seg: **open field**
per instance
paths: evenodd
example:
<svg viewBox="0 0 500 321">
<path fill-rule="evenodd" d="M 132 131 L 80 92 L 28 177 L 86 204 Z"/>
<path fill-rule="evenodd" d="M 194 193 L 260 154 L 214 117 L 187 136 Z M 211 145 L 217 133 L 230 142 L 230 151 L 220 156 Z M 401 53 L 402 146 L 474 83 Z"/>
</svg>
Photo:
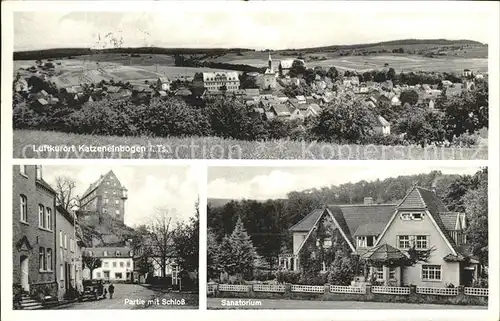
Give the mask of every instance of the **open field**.
<svg viewBox="0 0 500 321">
<path fill-rule="evenodd" d="M 151 137 L 125 137 L 70 134 L 58 132 L 26 130 L 13 130 L 13 158 L 109 158 L 154 159 L 312 159 L 317 160 L 348 159 L 387 160 L 398 159 L 421 160 L 465 160 L 488 159 L 488 145 L 480 145 L 475 148 L 458 148 L 401 146 L 349 145 L 340 145 L 324 143 L 277 140 L 261 142 L 243 141 L 213 137 L 169 137 L 165 138 Z M 113 148 L 109 151 L 103 148 Z"/>
<path fill-rule="evenodd" d="M 448 72 L 453 72 L 460 73 L 467 68 L 475 71 L 484 72 L 488 71 L 488 58 L 465 58 L 445 57 L 433 58 L 411 55 L 401 55 L 393 54 L 362 56 L 329 57 L 329 54 L 315 53 L 313 56 L 328 58 L 325 60 L 315 60 L 306 62 L 308 67 L 312 68 L 317 66 L 321 66 L 327 68 L 334 66 L 338 69 L 364 71 L 375 69 L 382 69 L 386 62 L 398 72 L 423 71 Z M 250 52 L 240 56 L 233 54 L 217 58 L 213 61 L 235 64 L 245 64 L 257 67 L 263 67 L 267 66 L 268 60 L 268 53 L 262 52 Z M 291 59 L 295 57 L 276 55 L 272 55 L 274 67 L 277 69 L 281 59 Z"/>
<path fill-rule="evenodd" d="M 146 80 L 155 80 L 161 76 L 165 76 L 170 79 L 180 79 L 193 77 L 196 72 L 219 72 L 224 70 L 207 68 L 179 67 L 167 65 L 140 64 L 142 65 L 124 64 L 104 61 L 98 62 L 91 60 L 69 59 L 54 60 L 56 76 L 50 78 L 58 87 L 65 88 L 79 85 L 83 83 L 97 83 L 103 80 L 108 81 L 112 79 L 116 81 L 131 82 L 142 82 Z M 14 61 L 14 71 L 15 73 L 21 68 L 26 68 L 36 65 L 34 61 Z"/>
</svg>

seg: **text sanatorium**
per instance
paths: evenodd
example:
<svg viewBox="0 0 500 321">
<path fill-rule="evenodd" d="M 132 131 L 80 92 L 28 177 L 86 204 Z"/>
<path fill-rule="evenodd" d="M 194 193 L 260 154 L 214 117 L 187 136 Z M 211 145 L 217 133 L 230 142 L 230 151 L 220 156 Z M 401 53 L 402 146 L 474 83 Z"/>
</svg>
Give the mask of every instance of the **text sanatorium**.
<svg viewBox="0 0 500 321">
<path fill-rule="evenodd" d="M 233 300 L 224 299 L 222 300 L 221 301 L 221 305 L 224 306 L 261 306 L 262 304 L 262 302 L 258 300 L 241 300 L 243 299 Z"/>
</svg>

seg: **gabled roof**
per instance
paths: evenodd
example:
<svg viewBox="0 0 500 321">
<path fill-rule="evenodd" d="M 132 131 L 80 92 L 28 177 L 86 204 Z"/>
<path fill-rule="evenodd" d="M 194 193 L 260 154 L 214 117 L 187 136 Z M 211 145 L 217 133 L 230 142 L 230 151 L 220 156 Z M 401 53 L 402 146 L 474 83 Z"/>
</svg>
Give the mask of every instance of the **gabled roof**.
<svg viewBox="0 0 500 321">
<path fill-rule="evenodd" d="M 274 108 L 275 112 L 276 112 L 277 116 L 290 116 L 290 112 L 287 105 L 283 104 L 277 104 L 271 107 Z"/>
<path fill-rule="evenodd" d="M 289 229 L 290 231 L 295 232 L 307 232 L 312 228 L 319 217 L 324 211 L 324 209 L 315 209 L 301 220 L 290 228 Z"/>
<path fill-rule="evenodd" d="M 367 223 L 360 225 L 359 226 L 356 231 L 355 230 L 354 236 L 371 236 L 380 235 L 387 223 L 385 222 L 375 222 L 373 223 Z"/>
<path fill-rule="evenodd" d="M 112 170 L 109 171 L 109 172 L 104 175 L 101 175 L 100 178 L 93 183 L 89 185 L 88 189 L 85 192 L 81 198 L 82 199 L 83 199 L 100 185 L 104 180 L 106 178 L 110 175 L 114 174 Z"/>
<path fill-rule="evenodd" d="M 452 230 L 461 229 L 461 223 L 460 221 L 461 217 L 461 213 L 455 212 L 441 212 L 443 213 L 439 213 L 439 215 L 444 226 L 446 230 Z"/>
</svg>

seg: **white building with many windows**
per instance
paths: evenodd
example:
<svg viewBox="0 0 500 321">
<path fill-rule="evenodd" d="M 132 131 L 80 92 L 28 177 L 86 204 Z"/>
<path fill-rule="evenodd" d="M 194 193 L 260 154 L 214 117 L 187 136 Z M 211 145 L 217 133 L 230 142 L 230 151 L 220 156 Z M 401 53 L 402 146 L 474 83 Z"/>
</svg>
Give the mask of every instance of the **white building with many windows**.
<svg viewBox="0 0 500 321">
<path fill-rule="evenodd" d="M 101 266 L 93 270 L 92 275 L 92 279 L 102 280 L 115 282 L 120 281 L 125 282 L 133 280 L 133 272 L 134 268 L 133 259 L 133 253 L 131 249 L 127 247 L 101 247 L 97 248 L 86 248 L 84 251 L 86 255 L 101 258 Z M 84 279 L 90 279 L 90 270 L 85 267 L 84 274 Z"/>
<path fill-rule="evenodd" d="M 239 75 L 238 72 L 203 72 L 203 86 L 209 91 L 235 91 L 239 89 L 240 85 Z"/>
</svg>

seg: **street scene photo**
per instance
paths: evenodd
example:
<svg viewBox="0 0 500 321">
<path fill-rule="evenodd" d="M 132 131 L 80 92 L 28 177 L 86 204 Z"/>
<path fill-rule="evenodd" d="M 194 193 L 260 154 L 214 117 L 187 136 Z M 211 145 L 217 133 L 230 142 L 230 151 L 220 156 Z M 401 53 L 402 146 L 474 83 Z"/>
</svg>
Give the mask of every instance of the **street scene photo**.
<svg viewBox="0 0 500 321">
<path fill-rule="evenodd" d="M 64 309 L 198 309 L 199 219 L 197 169 L 187 166 L 106 166 L 94 164 L 85 166 L 53 165 L 16 165 L 12 166 L 13 190 L 12 253 L 13 275 L 13 309 L 18 310 Z"/>
<path fill-rule="evenodd" d="M 306 166 L 208 167 L 207 227 L 207 309 L 488 309 L 488 167 L 407 165 L 400 164 L 384 167 L 364 165 Z"/>
<path fill-rule="evenodd" d="M 282 6 L 270 5 L 264 10 L 249 10 L 246 2 L 212 4 L 217 10 L 204 10 L 204 6 L 163 3 L 162 10 L 116 12 L 98 11 L 73 11 L 64 3 L 57 4 L 58 11 L 16 11 L 14 15 L 12 100 L 13 156 L 17 158 L 248 159 L 410 159 L 467 160 L 488 159 L 489 102 L 488 42 L 490 38 L 488 5 L 472 1 L 466 6 L 430 6 L 411 3 L 399 10 L 392 4 L 380 15 L 374 14 L 371 6 L 359 6 L 357 10 L 346 10 L 351 6 L 337 1 L 318 2 L 304 10 L 302 5 L 293 1 Z"/>
</svg>

